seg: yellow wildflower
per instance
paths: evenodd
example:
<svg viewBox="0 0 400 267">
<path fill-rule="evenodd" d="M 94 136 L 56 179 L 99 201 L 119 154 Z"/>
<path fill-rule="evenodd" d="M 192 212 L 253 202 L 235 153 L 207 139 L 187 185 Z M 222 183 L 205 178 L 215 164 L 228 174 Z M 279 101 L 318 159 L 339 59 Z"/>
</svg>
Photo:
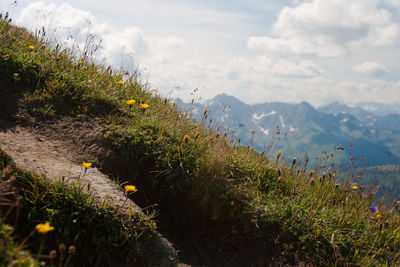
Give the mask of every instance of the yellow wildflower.
<svg viewBox="0 0 400 267">
<path fill-rule="evenodd" d="M 382 216 L 379 214 L 378 214 L 376 215 L 376 219 L 378 219 Z"/>
<path fill-rule="evenodd" d="M 82 60 L 79 60 L 78 63 L 80 65 L 83 63 Z"/>
<path fill-rule="evenodd" d="M 183 138 L 185 142 L 187 142 L 189 138 L 189 135 L 184 135 L 184 138 Z"/>
<path fill-rule="evenodd" d="M 46 234 L 46 233 L 55 229 L 52 225 L 51 227 L 49 222 L 44 223 L 46 224 L 40 224 L 36 225 L 35 229 L 40 233 L 42 234 Z"/>
<path fill-rule="evenodd" d="M 354 190 L 358 189 L 358 186 L 352 186 L 353 191 Z"/>
<path fill-rule="evenodd" d="M 92 163 L 87 162 L 83 162 L 82 165 L 85 169 L 90 168 L 92 165 Z"/>
<path fill-rule="evenodd" d="M 36 48 L 32 45 L 30 45 L 27 47 L 31 50 L 34 50 Z"/>
<path fill-rule="evenodd" d="M 282 153 L 283 152 L 279 150 L 277 154 L 278 157 L 280 157 Z"/>
<path fill-rule="evenodd" d="M 125 188 L 125 192 L 136 192 L 137 190 L 137 188 L 135 186 L 131 185 L 126 185 Z"/>
<path fill-rule="evenodd" d="M 131 106 L 135 104 L 136 102 L 136 100 L 130 99 L 131 100 L 127 100 L 126 103 L 127 105 Z"/>
<path fill-rule="evenodd" d="M 117 84 L 123 85 L 124 83 L 125 82 L 121 80 L 117 82 L 119 83 Z"/>
<path fill-rule="evenodd" d="M 148 104 L 140 104 L 142 110 L 146 110 L 149 106 Z"/>
</svg>

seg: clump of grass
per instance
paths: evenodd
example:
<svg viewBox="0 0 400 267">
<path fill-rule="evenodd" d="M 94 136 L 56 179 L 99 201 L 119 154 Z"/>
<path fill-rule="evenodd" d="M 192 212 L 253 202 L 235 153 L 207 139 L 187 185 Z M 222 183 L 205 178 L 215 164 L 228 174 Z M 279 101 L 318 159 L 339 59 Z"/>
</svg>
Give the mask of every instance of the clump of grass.
<svg viewBox="0 0 400 267">
<path fill-rule="evenodd" d="M 399 217 L 394 209 L 378 207 L 379 215 L 370 211 L 374 195 L 350 184 L 338 185 L 334 173 L 318 167 L 311 172 L 296 165 L 296 161 L 291 165 L 286 163 L 281 152 L 268 156 L 255 152 L 251 146 L 245 147 L 239 146 L 240 140 L 234 141 L 212 128 L 212 115 L 205 109 L 203 119 L 198 123 L 194 122 L 189 114 L 178 110 L 165 99 L 153 93 L 134 76 L 121 84 L 122 72 L 113 72 L 81 55 L 77 57 L 73 51 L 60 48 L 28 33 L 23 29 L 12 26 L 6 19 L 0 22 L 0 68 L 7 70 L 0 74 L 0 80 L 13 84 L 23 93 L 19 100 L 21 104 L 20 111 L 28 110 L 29 116 L 40 117 L 45 113 L 48 120 L 65 116 L 87 116 L 102 124 L 101 134 L 105 145 L 128 162 L 125 167 L 130 175 L 127 179 L 141 188 L 148 200 L 159 204 L 163 212 L 176 217 L 181 217 L 184 223 L 199 226 L 196 230 L 220 236 L 239 246 L 244 245 L 243 240 L 265 244 L 272 255 L 266 257 L 283 257 L 293 264 L 300 261 L 316 265 L 399 265 L 400 259 L 397 250 L 400 244 Z M 29 230 L 33 226 L 33 221 L 47 219 L 64 232 L 90 243 L 97 254 L 102 250 L 95 244 L 114 243 L 107 238 L 112 235 L 89 237 L 87 231 L 102 232 L 95 226 L 85 231 L 76 222 L 80 221 L 89 224 L 110 225 L 110 232 L 122 231 L 120 226 L 114 226 L 114 215 L 104 210 L 100 217 L 79 192 L 78 187 L 67 190 L 58 183 L 53 188 L 36 178 L 34 183 L 21 179 L 19 185 L 30 189 L 23 191 L 22 200 L 28 208 L 23 214 L 29 214 Z M 71 243 L 75 238 L 66 240 L 59 232 L 55 231 L 56 238 Z M 138 236 L 128 232 L 129 242 L 136 242 Z M 58 205 L 65 207 L 67 216 L 63 217 Z M 19 73 L 20 81 L 14 81 L 13 73 Z M 63 195 L 65 199 L 59 200 L 56 195 Z M 30 231 L 21 226 L 24 234 Z M 119 170 L 113 169 L 114 175 L 118 175 Z M 77 244 L 77 250 L 85 248 Z M 75 213 L 76 208 L 81 212 Z"/>
<path fill-rule="evenodd" d="M 13 227 L 9 225 L 4 223 L 2 219 L 0 219 L 0 238 L 1 242 L 0 253 L 0 264 L 3 266 L 44 266 L 40 262 L 36 261 L 32 255 L 28 251 L 23 249 L 19 247 L 18 242 L 17 244 L 11 234 L 15 231 Z"/>
<path fill-rule="evenodd" d="M 62 244 L 75 249 L 76 253 L 64 253 L 59 260 L 73 265 L 88 266 L 106 262 L 111 265 L 115 264 L 116 254 L 118 264 L 124 264 L 135 262 L 142 265 L 143 256 L 141 252 L 141 246 L 156 235 L 154 222 L 144 215 L 132 216 L 126 216 L 115 213 L 111 207 L 104 203 L 100 205 L 94 202 L 89 196 L 82 193 L 79 183 L 69 187 L 61 181 L 51 184 L 43 178 L 16 168 L 11 159 L 0 150 L 0 171 L 3 180 L 8 182 L 14 193 L 5 195 L 7 205 L 2 210 L 6 215 L 6 221 L 15 225 L 16 238 L 30 250 L 41 261 L 48 261 L 54 259 L 47 256 Z M 10 212 L 10 207 L 14 205 L 14 210 Z M 9 231 L 4 232 L 10 235 Z"/>
</svg>

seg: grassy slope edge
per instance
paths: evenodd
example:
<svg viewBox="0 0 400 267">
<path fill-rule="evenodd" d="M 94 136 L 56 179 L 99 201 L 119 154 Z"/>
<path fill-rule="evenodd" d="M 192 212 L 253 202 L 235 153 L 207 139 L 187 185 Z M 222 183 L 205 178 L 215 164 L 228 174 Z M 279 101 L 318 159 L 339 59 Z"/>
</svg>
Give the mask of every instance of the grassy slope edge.
<svg viewBox="0 0 400 267">
<path fill-rule="evenodd" d="M 29 259 L 29 254 L 20 249 L 25 247 L 35 255 L 40 254 L 40 260 L 50 264 L 49 254 L 51 250 L 56 250 L 58 254 L 57 262 L 61 259 L 65 262 L 69 255 L 65 251 L 64 256 L 59 254 L 59 247 L 62 243 L 68 247 L 74 247 L 75 251 L 68 262 L 73 266 L 91 266 L 106 263 L 110 265 L 120 264 L 126 266 L 142 266 L 152 261 L 145 259 L 151 256 L 141 249 L 148 247 L 146 242 L 151 242 L 153 236 L 157 235 L 154 222 L 144 216 L 124 216 L 114 211 L 112 207 L 105 203 L 96 203 L 87 195 L 82 190 L 79 184 L 69 186 L 60 181 L 51 184 L 43 177 L 37 176 L 16 167 L 12 159 L 0 149 L 1 201 L 2 227 L 5 240 L 10 240 L 11 232 L 21 244 L 17 246 L 10 242 L 3 247 L 4 257 L 0 257 L 0 262 L 12 265 L 13 257 L 7 255 L 7 251 L 14 252 L 14 264 L 20 260 Z M 36 225 L 48 221 L 56 229 L 43 236 L 33 231 Z M 14 230 L 5 223 L 14 225 Z M 45 241 L 41 249 L 41 241 Z M 20 265 L 25 266 L 24 260 Z M 151 257 L 157 257 L 154 253 Z"/>
<path fill-rule="evenodd" d="M 90 58 L 90 49 L 79 53 L 46 43 L 46 36 L 36 37 L 2 19 L 0 26 L 0 79 L 2 83 L 1 99 L 8 98 L 7 105 L 13 119 L 23 120 L 28 117 L 43 121 L 59 119 L 63 117 L 81 117 L 95 121 L 103 126 L 101 134 L 105 144 L 122 158 L 119 167 L 108 170 L 117 176 L 123 176 L 145 192 L 147 202 L 156 203 L 160 206 L 160 227 L 166 231 L 183 229 L 193 236 L 198 232 L 214 236 L 213 242 L 224 242 L 233 246 L 239 251 L 252 244 L 253 255 L 235 259 L 242 264 L 265 264 L 274 259 L 278 262 L 293 264 L 301 262 L 311 265 L 348 265 L 363 266 L 400 264 L 400 255 L 397 249 L 400 245 L 399 218 L 394 209 L 379 208 L 379 214 L 370 212 L 373 195 L 350 185 L 337 185 L 333 173 L 322 169 L 309 173 L 299 166 L 281 163 L 283 155 L 267 157 L 254 152 L 250 147 L 239 147 L 236 141 L 227 139 L 224 134 L 209 127 L 212 114 L 205 116 L 201 123 L 196 123 L 186 114 L 178 110 L 166 100 L 154 94 L 134 75 L 124 78 L 124 73 L 107 69 Z M 129 98 L 137 101 L 132 107 L 125 103 Z M 107 159 L 99 159 L 99 165 L 105 165 Z M 139 103 L 149 104 L 148 109 L 143 109 Z M 139 203 L 146 200 L 136 199 Z"/>
</svg>

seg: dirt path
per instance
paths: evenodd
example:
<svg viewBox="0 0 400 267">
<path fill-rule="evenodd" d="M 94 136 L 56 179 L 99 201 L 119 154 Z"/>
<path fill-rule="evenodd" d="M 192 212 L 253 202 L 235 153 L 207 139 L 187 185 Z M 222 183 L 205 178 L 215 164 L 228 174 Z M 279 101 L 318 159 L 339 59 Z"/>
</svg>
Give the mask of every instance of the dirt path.
<svg viewBox="0 0 400 267">
<path fill-rule="evenodd" d="M 96 167 L 90 168 L 84 174 L 84 169 L 77 160 L 81 158 L 82 147 L 60 137 L 59 140 L 52 138 L 50 139 L 48 135 L 43 134 L 43 129 L 36 129 L 31 127 L 11 126 L 5 127 L 5 123 L 0 123 L 0 146 L 7 154 L 11 156 L 17 165 L 21 167 L 37 174 L 46 174 L 47 178 L 51 180 L 62 179 L 67 183 L 73 183 L 79 179 L 83 186 L 83 190 L 99 202 L 107 201 L 122 212 L 127 211 L 129 207 L 134 214 L 142 214 L 141 209 L 130 199 L 124 203 L 126 198 L 120 186 L 106 175 L 99 171 Z M 176 252 L 170 243 L 165 239 L 161 237 L 152 246 L 166 256 L 161 266 L 168 265 L 176 259 Z"/>
<path fill-rule="evenodd" d="M 0 133 L 0 145 L 4 151 L 11 156 L 18 166 L 38 174 L 46 174 L 48 178 L 53 180 L 63 178 L 68 184 L 78 180 L 82 183 L 84 190 L 100 202 L 105 201 L 112 203 L 116 207 L 121 208 L 126 199 L 120 187 L 108 177 L 102 173 L 96 168 L 89 168 L 85 174 L 84 169 L 81 165 L 73 162 L 72 156 L 73 152 L 71 147 L 66 146 L 63 142 L 46 140 L 44 136 L 36 135 L 24 128 L 19 126 Z M 128 200 L 123 207 L 127 210 L 129 208 L 136 213 L 141 212 L 140 208 L 132 201 Z"/>
</svg>

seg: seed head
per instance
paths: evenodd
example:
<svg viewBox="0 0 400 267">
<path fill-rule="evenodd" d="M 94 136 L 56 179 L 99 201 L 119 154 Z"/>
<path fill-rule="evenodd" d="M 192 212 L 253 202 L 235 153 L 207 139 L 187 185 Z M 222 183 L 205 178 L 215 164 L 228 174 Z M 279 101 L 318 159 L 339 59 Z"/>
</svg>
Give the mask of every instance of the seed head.
<svg viewBox="0 0 400 267">
<path fill-rule="evenodd" d="M 66 249 L 66 245 L 62 243 L 62 244 L 59 245 L 59 251 L 61 255 Z"/>
<path fill-rule="evenodd" d="M 52 250 L 49 254 L 49 258 L 51 259 L 55 259 L 57 256 L 57 251 L 56 250 Z"/>
<path fill-rule="evenodd" d="M 68 250 L 68 254 L 75 254 L 76 250 L 76 247 L 74 245 L 70 245 L 72 246 L 69 246 Z"/>
</svg>

